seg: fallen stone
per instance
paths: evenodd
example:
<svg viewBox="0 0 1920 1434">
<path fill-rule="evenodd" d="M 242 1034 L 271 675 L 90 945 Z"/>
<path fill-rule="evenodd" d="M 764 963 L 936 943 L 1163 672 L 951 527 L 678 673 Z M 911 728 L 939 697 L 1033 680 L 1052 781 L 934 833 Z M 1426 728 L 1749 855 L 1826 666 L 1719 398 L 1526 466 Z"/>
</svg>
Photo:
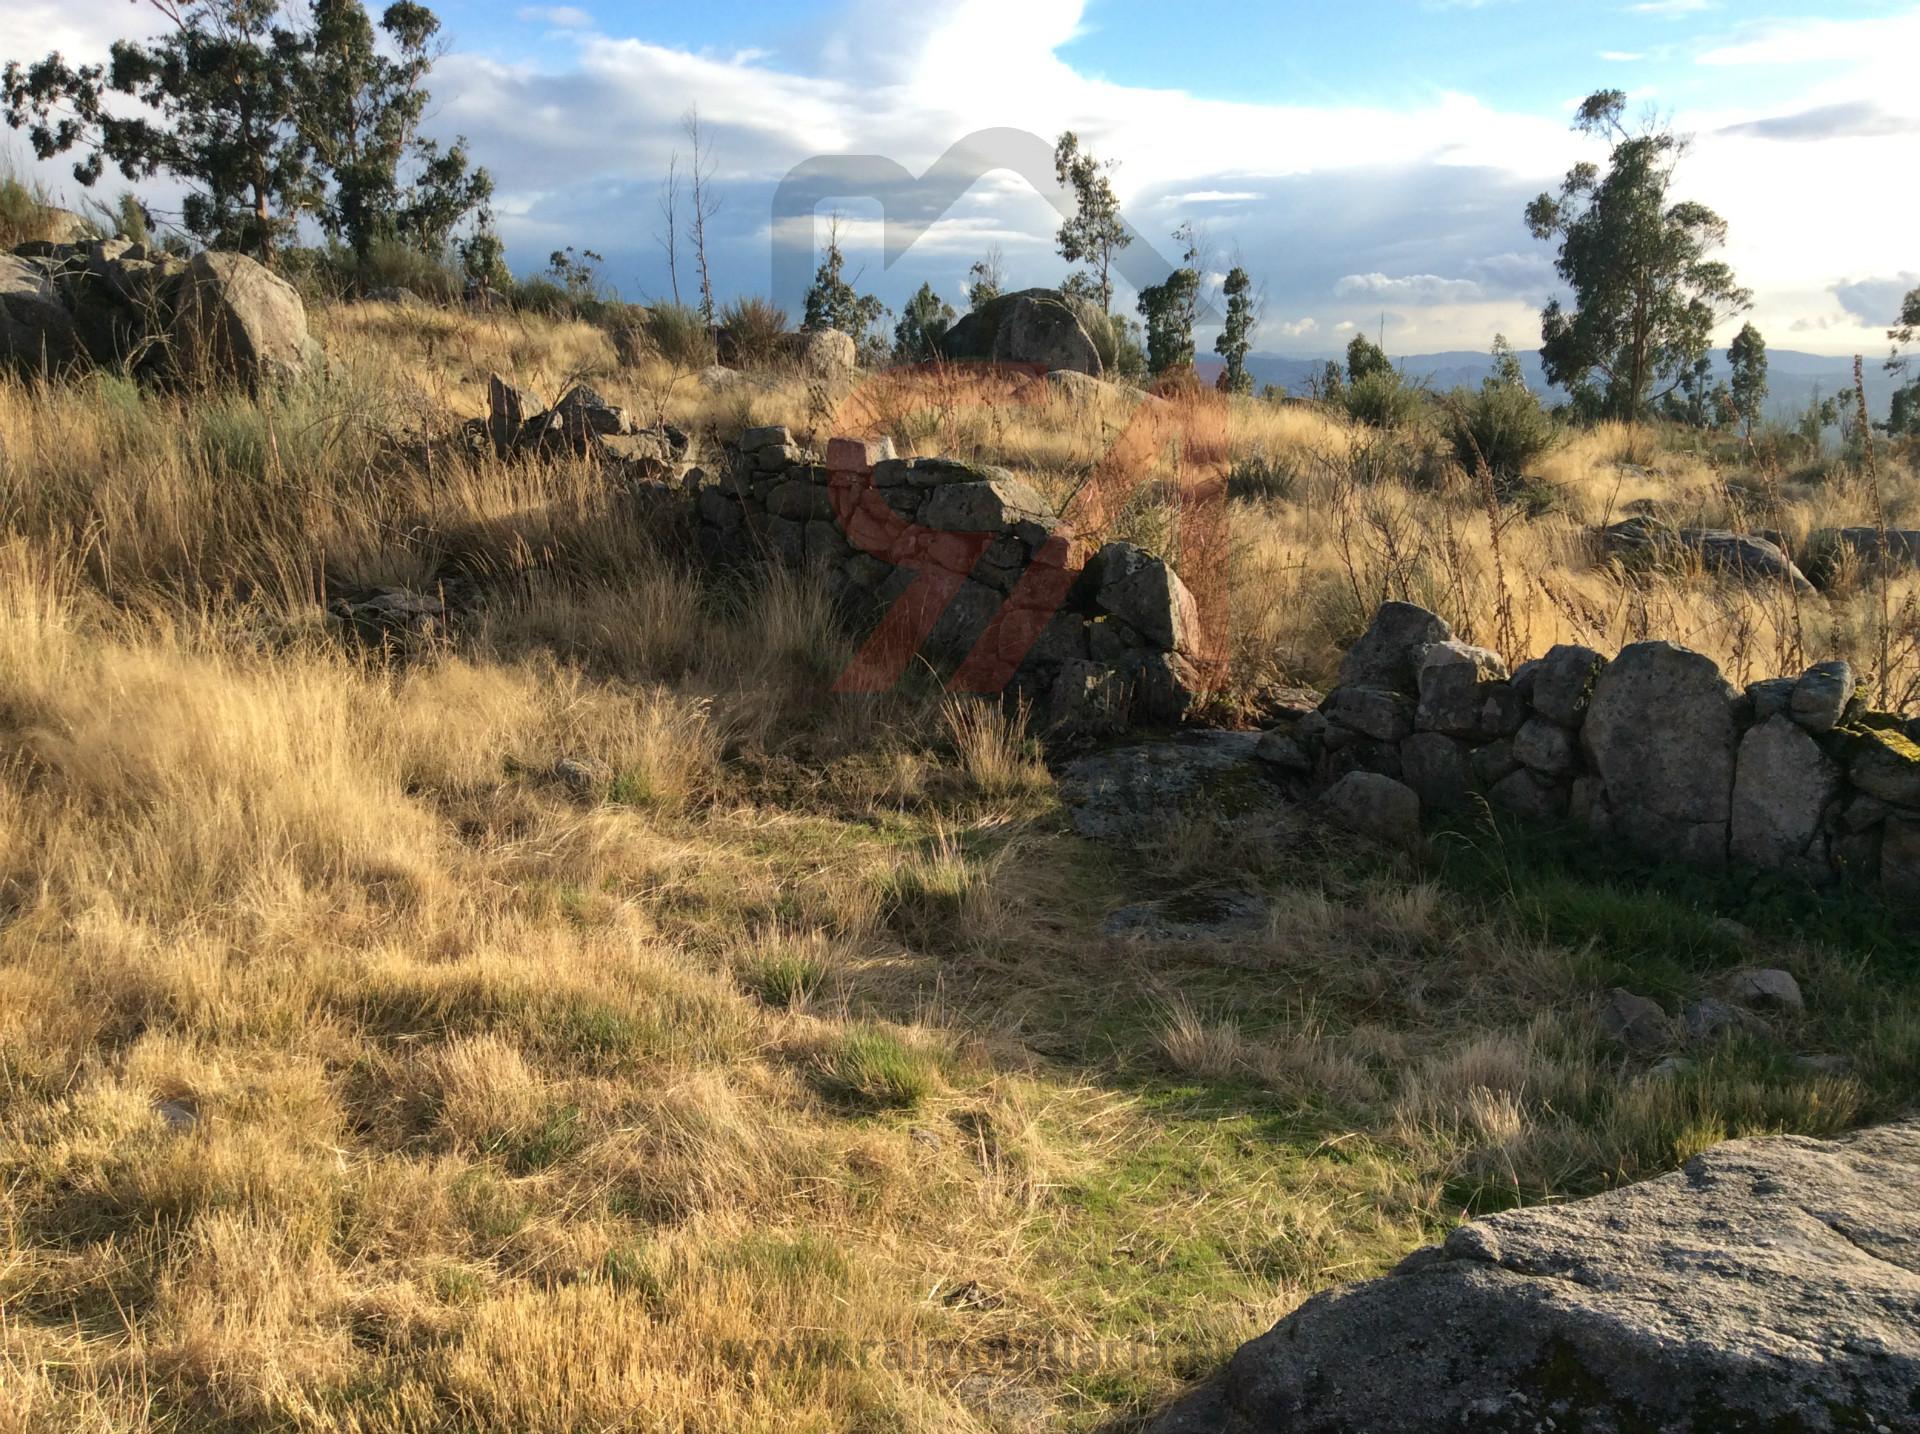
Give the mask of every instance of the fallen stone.
<svg viewBox="0 0 1920 1434">
<path fill-rule="evenodd" d="M 1398 780 L 1372 772 L 1353 771 L 1340 778 L 1321 797 L 1322 804 L 1339 822 L 1362 835 L 1390 846 L 1405 848 L 1416 847 L 1421 839 L 1419 798 L 1413 790 Z"/>
<path fill-rule="evenodd" d="M 1153 1434 L 1721 1434 L 1737 1430 L 1805 1434 L 1912 1429 L 1920 1406 L 1920 1125 L 1908 1121 L 1828 1142 L 1793 1135 L 1725 1142 L 1692 1158 L 1681 1171 L 1577 1202 L 1505 1212 L 1461 1226 L 1439 1247 L 1416 1252 L 1386 1277 L 1322 1292 L 1236 1354 L 1220 1377 L 1161 1416 Z"/>
<path fill-rule="evenodd" d="M 1789 972 L 1775 968 L 1750 968 L 1735 973 L 1729 980 L 1729 989 L 1733 999 L 1750 1008 L 1781 1011 L 1799 1011 L 1804 1009 L 1804 999 L 1797 981 Z"/>
<path fill-rule="evenodd" d="M 313 360 L 304 307 L 291 285 L 251 259 L 236 253 L 203 251 L 188 261 L 171 326 L 174 371 L 187 380 L 235 379 L 254 386 L 297 378 L 309 371 Z"/>
<path fill-rule="evenodd" d="M 1111 912 L 1102 924 L 1102 934 L 1161 942 L 1219 941 L 1252 938 L 1266 931 L 1268 906 L 1258 894 L 1244 891 L 1201 891 L 1167 899 L 1132 904 Z"/>
<path fill-rule="evenodd" d="M 1252 756 L 1259 737 L 1246 732 L 1196 731 L 1161 740 L 1111 748 L 1075 759 L 1063 768 L 1058 789 L 1075 829 L 1084 837 L 1110 840 L 1159 839 L 1169 819 L 1188 809 L 1226 821 L 1277 812 L 1285 806 L 1285 794 L 1266 766 Z M 1095 680 L 1104 672 L 1107 682 L 1117 681 L 1109 668 L 1071 663 L 1064 664 L 1054 692 L 1057 703 L 1061 684 Z"/>
<path fill-rule="evenodd" d="M 1616 986 L 1601 1010 L 1598 1021 L 1599 1030 L 1604 1037 L 1640 1050 L 1655 1049 L 1668 1043 L 1673 1035 L 1673 1024 L 1657 1002 Z"/>
</svg>

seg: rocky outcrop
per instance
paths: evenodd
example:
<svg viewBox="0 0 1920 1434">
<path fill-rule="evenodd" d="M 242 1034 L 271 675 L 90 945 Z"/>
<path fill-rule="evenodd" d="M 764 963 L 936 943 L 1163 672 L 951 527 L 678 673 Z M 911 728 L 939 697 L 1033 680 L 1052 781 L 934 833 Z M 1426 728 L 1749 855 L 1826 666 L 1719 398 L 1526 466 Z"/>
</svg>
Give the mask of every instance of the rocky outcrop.
<svg viewBox="0 0 1920 1434">
<path fill-rule="evenodd" d="M 1637 515 L 1605 528 L 1601 534 L 1602 547 L 1609 554 L 1630 562 L 1670 562 L 1689 554 L 1705 569 L 1751 583 L 1785 584 L 1804 594 L 1813 592 L 1813 584 L 1772 537 L 1753 534 L 1739 534 L 1726 529 L 1676 528 L 1651 516 Z"/>
<path fill-rule="evenodd" d="M 606 466 L 625 466 L 633 476 L 663 484 L 683 478 L 689 466 L 690 435 L 673 425 L 640 426 L 626 409 L 612 404 L 586 384 L 575 384 L 550 408 L 542 408 L 533 396 L 494 373 L 489 380 L 487 418 L 471 420 L 465 427 L 475 445 L 487 445 L 502 459 L 527 456 L 591 458 Z"/>
<path fill-rule="evenodd" d="M 94 366 L 131 368 L 145 377 L 198 384 L 236 382 L 254 387 L 298 378 L 322 362 L 318 346 L 309 336 L 303 303 L 290 285 L 244 255 L 207 251 L 186 260 L 120 238 L 73 244 L 34 243 L 0 257 L 0 357 L 30 371 L 61 375 Z"/>
<path fill-rule="evenodd" d="M 868 652 L 871 680 L 885 687 L 916 654 L 949 676 L 961 690 L 1010 693 L 1035 703 L 1055 728 L 1092 732 L 1180 721 L 1199 688 L 1199 616 L 1188 588 L 1164 561 L 1126 543 L 1108 544 L 1079 566 L 1044 497 L 1008 469 L 935 457 L 898 458 L 889 443 L 835 438 L 824 456 L 801 443 L 787 427 L 748 428 L 721 473 L 702 475 L 696 494 L 701 552 L 708 561 L 724 564 L 764 561 L 815 569 L 858 626 L 906 649 Z"/>
<path fill-rule="evenodd" d="M 1156 1434 L 1530 1434 L 1551 1429 L 1593 1434 L 1896 1430 L 1920 1423 L 1920 1124 L 1909 1121 L 1830 1142 L 1791 1136 L 1726 1142 L 1695 1157 L 1679 1172 L 1579 1202 L 1497 1214 L 1460 1227 L 1441 1246 L 1416 1252 L 1386 1277 L 1321 1293 L 1235 1355 L 1223 1375 L 1155 1423 Z"/>
<path fill-rule="evenodd" d="M 803 330 L 787 338 L 789 355 L 807 377 L 830 383 L 844 382 L 852 377 L 858 365 L 858 348 L 853 337 L 837 330 L 828 328 Z"/>
<path fill-rule="evenodd" d="M 962 317 L 946 331 L 940 342 L 941 356 L 953 360 L 970 360 L 1033 365 L 1044 371 L 1064 370 L 1099 378 L 1104 371 L 1098 350 L 1065 297 L 1057 290 L 1031 289 L 1003 295 Z"/>
<path fill-rule="evenodd" d="M 1826 660 L 1796 677 L 1768 679 L 1737 692 L 1705 655 L 1660 640 L 1632 644 L 1610 661 L 1590 648 L 1565 644 L 1509 673 L 1496 654 L 1459 642 L 1438 616 L 1409 603 L 1388 602 L 1347 653 L 1338 685 L 1313 711 L 1287 717 L 1264 737 L 1257 751 L 1304 795 L 1328 793 L 1355 771 L 1393 780 L 1428 814 L 1484 803 L 1531 820 L 1579 820 L 1599 835 L 1665 858 L 1711 867 L 1733 861 L 1824 885 L 1842 879 L 1880 886 L 1896 903 L 1920 905 L 1920 722 L 1866 708 L 1848 663 Z"/>
</svg>

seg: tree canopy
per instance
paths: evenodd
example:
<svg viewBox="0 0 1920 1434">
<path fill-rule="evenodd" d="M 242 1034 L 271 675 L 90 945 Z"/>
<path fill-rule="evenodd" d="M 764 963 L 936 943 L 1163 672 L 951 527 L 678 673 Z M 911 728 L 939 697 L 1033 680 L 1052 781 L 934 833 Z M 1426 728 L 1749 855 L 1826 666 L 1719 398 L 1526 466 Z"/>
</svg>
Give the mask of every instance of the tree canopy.
<svg viewBox="0 0 1920 1434">
<path fill-rule="evenodd" d="M 1569 170 L 1557 195 L 1542 193 L 1525 210 L 1529 228 L 1539 240 L 1560 239 L 1555 269 L 1574 293 L 1571 310 L 1554 298 L 1542 312 L 1542 358 L 1548 379 L 1614 416 L 1635 418 L 1655 399 L 1690 381 L 1716 322 L 1751 303 L 1726 264 L 1707 257 L 1726 239 L 1727 226 L 1710 208 L 1692 201 L 1668 202 L 1674 169 L 1686 146 L 1677 136 L 1657 125 L 1635 133 L 1624 124 L 1625 95 L 1614 89 L 1590 95 L 1577 112 L 1574 128 L 1610 142 L 1606 168 L 1584 161 Z"/>
<path fill-rule="evenodd" d="M 92 187 L 110 164 L 133 181 L 164 173 L 187 184 L 182 226 L 208 245 L 247 251 L 268 261 L 303 213 L 363 255 L 379 239 L 396 239 L 427 251 L 441 250 L 457 223 L 488 200 L 493 186 L 484 169 L 471 169 L 463 140 L 444 148 L 419 134 L 439 23 L 429 8 L 404 0 L 387 6 L 376 29 L 360 0 L 189 0 L 148 0 L 165 25 L 158 38 L 115 40 L 105 63 L 70 65 L 56 52 L 31 65 L 9 62 L 0 83 L 6 122 L 23 131 L 42 160 L 77 150 L 74 178 Z M 123 114 L 109 103 L 114 94 L 138 100 L 141 113 Z"/>
</svg>

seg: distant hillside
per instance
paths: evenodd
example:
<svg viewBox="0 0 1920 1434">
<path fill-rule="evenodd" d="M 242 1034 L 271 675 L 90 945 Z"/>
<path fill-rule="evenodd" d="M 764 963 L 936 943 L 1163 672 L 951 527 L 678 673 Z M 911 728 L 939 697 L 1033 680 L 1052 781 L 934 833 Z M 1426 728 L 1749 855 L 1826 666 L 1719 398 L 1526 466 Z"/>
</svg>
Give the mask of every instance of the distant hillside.
<svg viewBox="0 0 1920 1434">
<path fill-rule="evenodd" d="M 1769 350 L 1769 418 L 1785 421 L 1799 416 L 1816 395 L 1827 396 L 1852 385 L 1852 359 L 1785 350 Z M 1409 376 L 1440 392 L 1459 386 L 1476 386 L 1493 371 L 1490 356 L 1472 351 L 1447 351 L 1394 358 L 1397 365 Z M 1321 373 L 1328 358 L 1307 359 L 1253 352 L 1246 361 L 1256 385 L 1272 384 L 1294 393 L 1305 393 L 1309 379 Z M 1895 382 L 1882 368 L 1883 355 L 1868 356 L 1866 385 L 1870 410 L 1877 421 L 1886 419 Z M 1518 354 L 1530 386 L 1551 399 L 1564 397 L 1545 380 L 1537 350 Z M 1728 376 L 1724 349 L 1713 352 L 1716 382 Z"/>
</svg>

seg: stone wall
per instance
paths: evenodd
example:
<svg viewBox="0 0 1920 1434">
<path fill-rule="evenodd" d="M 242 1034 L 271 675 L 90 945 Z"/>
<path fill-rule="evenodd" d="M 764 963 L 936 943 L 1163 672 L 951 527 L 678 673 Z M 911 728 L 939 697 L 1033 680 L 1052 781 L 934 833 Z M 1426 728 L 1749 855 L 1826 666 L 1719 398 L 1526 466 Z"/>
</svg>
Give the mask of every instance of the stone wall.
<svg viewBox="0 0 1920 1434">
<path fill-rule="evenodd" d="M 700 551 L 713 563 L 764 561 L 814 569 L 873 637 L 843 685 L 888 687 L 917 653 L 962 691 L 1011 692 L 1034 703 L 1043 721 L 1057 728 L 1094 730 L 1177 721 L 1187 712 L 1198 686 L 1198 618 L 1192 596 L 1166 563 L 1127 543 L 1109 543 L 1082 562 L 1041 494 L 1008 470 L 938 458 L 899 458 L 888 443 L 834 438 L 823 456 L 802 445 L 784 426 L 749 429 L 719 471 L 696 481 Z"/>
<path fill-rule="evenodd" d="M 1282 722 L 1262 738 L 1259 754 L 1356 824 L 1386 838 L 1410 837 L 1421 816 L 1479 801 L 1520 816 L 1573 820 L 1647 852 L 1706 867 L 1740 862 L 1826 884 L 1844 879 L 1879 885 L 1902 903 L 1920 899 L 1920 721 L 1873 709 L 1863 700 L 1850 667 L 1839 660 L 1736 690 L 1708 657 L 1666 641 L 1635 642 L 1610 659 L 1587 647 L 1562 645 L 1510 672 L 1497 654 L 1457 641 L 1443 619 L 1413 604 L 1386 603 L 1343 661 L 1339 684 L 1317 707 Z"/>
</svg>

